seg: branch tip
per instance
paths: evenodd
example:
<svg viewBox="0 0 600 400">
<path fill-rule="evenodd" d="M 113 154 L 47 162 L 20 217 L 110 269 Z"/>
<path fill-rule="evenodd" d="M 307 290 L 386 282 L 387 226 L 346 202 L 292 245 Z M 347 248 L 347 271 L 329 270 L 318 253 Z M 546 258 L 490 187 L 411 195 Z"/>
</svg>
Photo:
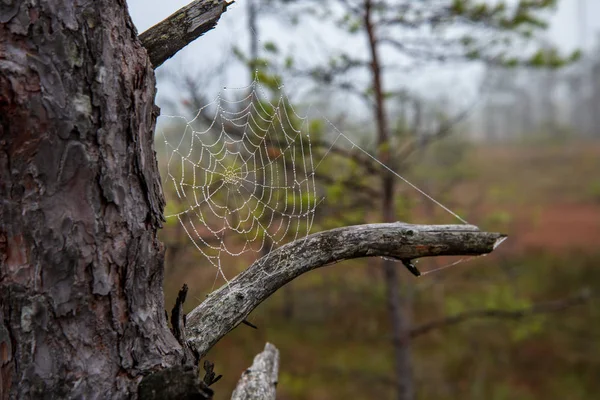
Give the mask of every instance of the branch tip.
<svg viewBox="0 0 600 400">
<path fill-rule="evenodd" d="M 496 241 L 493 247 L 493 250 L 495 250 L 499 245 L 505 241 L 508 237 L 507 235 L 501 235 Z"/>
<path fill-rule="evenodd" d="M 232 0 L 195 0 L 144 32 L 138 36 L 142 44 L 146 49 L 151 63 L 155 69 L 182 49 L 197 38 L 215 27 L 221 16 L 234 1 Z"/>
</svg>

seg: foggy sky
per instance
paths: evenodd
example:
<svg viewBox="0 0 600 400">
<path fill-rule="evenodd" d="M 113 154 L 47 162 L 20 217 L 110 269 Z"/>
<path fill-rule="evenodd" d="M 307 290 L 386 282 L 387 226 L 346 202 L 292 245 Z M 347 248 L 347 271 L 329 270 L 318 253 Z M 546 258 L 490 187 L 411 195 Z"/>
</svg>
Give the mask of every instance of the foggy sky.
<svg viewBox="0 0 600 400">
<path fill-rule="evenodd" d="M 157 70 L 180 71 L 192 74 L 200 69 L 195 63 L 201 63 L 204 68 L 214 66 L 230 53 L 233 44 L 247 50 L 248 42 L 244 0 L 238 0 L 229 7 L 227 12 L 223 14 L 216 28 L 210 31 L 189 45 L 164 64 Z M 592 44 L 596 42 L 596 33 L 600 31 L 600 0 L 560 0 L 558 10 L 550 20 L 551 25 L 546 34 L 551 41 L 567 52 L 585 46 L 589 50 Z M 421 76 L 409 79 L 413 89 L 420 90 L 426 86 L 428 92 L 434 96 L 442 96 L 448 82 L 461 82 L 461 88 L 453 87 L 453 92 L 456 99 L 464 99 L 468 103 L 477 90 L 473 84 L 473 73 L 464 66 L 457 68 L 448 65 L 429 71 Z M 164 19 L 172 13 L 189 3 L 189 0 L 128 0 L 129 11 L 139 33 Z M 294 53 L 299 57 L 315 58 L 319 63 L 326 64 L 329 54 L 321 48 L 318 38 L 302 34 L 302 38 L 295 37 Z M 269 19 L 259 19 L 260 38 L 262 42 L 274 40 L 281 44 L 281 40 L 290 39 L 289 31 L 281 34 L 283 29 L 292 29 Z M 208 91 L 215 92 L 224 84 L 235 87 L 248 85 L 248 74 L 239 63 L 233 70 L 229 71 L 225 82 L 219 82 Z M 168 82 L 161 80 L 159 73 L 157 105 L 161 106 L 161 93 L 173 96 L 179 93 L 173 93 Z M 361 46 L 355 38 L 347 39 L 338 45 L 354 49 Z M 307 27 L 298 28 L 299 33 Z M 348 46 L 348 40 L 353 40 L 352 44 Z M 330 36 L 336 36 L 333 31 Z M 435 93 L 437 87 L 439 92 Z"/>
<path fill-rule="evenodd" d="M 600 30 L 600 0 L 560 0 L 558 10 L 551 20 L 551 26 L 549 32 L 550 39 L 563 48 L 568 49 L 592 45 L 595 33 Z M 140 33 L 159 22 L 178 9 L 188 4 L 190 0 L 172 0 L 168 2 L 161 0 L 127 0 L 130 13 Z M 215 32 L 210 36 L 218 36 L 220 40 L 230 35 L 222 29 L 218 29 L 219 25 L 224 23 L 230 26 L 245 24 L 243 12 L 244 0 L 237 0 L 223 16 Z M 582 38 L 579 7 L 582 3 L 585 16 L 583 22 L 586 26 L 586 36 Z"/>
</svg>

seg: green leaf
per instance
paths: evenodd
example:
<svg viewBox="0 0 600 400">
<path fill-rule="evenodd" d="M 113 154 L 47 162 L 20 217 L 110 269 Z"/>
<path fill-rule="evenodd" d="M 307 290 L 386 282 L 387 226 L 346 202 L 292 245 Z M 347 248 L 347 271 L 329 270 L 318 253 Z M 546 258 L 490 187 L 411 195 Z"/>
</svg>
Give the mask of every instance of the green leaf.
<svg viewBox="0 0 600 400">
<path fill-rule="evenodd" d="M 576 49 L 570 56 L 569 59 L 571 62 L 575 62 L 580 60 L 582 56 L 582 52 L 580 49 Z"/>
<path fill-rule="evenodd" d="M 480 58 L 480 54 L 479 50 L 471 50 L 466 53 L 466 57 L 471 60 L 475 60 Z"/>
<path fill-rule="evenodd" d="M 246 56 L 240 48 L 236 46 L 233 46 L 232 51 L 233 55 L 240 61 L 245 63 L 249 61 L 248 60 Z"/>
<path fill-rule="evenodd" d="M 275 54 L 277 54 L 279 50 L 278 49 L 278 48 L 274 42 L 266 42 L 264 45 L 264 46 L 265 51 Z"/>
<path fill-rule="evenodd" d="M 285 59 L 284 63 L 284 67 L 287 69 L 291 69 L 292 68 L 294 64 L 294 60 L 292 56 L 287 56 Z"/>
<path fill-rule="evenodd" d="M 472 36 L 468 35 L 466 35 L 461 38 L 461 42 L 464 46 L 468 46 L 473 44 L 475 41 L 475 40 Z"/>
</svg>

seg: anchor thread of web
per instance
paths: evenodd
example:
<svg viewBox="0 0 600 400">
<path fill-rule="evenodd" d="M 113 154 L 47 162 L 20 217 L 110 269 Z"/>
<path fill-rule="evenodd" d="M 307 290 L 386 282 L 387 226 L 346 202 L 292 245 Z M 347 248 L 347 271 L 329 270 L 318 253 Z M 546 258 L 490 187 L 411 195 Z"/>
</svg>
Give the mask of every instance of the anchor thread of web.
<svg viewBox="0 0 600 400">
<path fill-rule="evenodd" d="M 295 240 L 309 234 L 315 218 L 315 211 L 319 203 L 315 172 L 342 137 L 348 146 L 361 152 L 369 159 L 401 180 L 463 223 L 468 222 L 362 148 L 336 127 L 325 115 L 321 116 L 337 135 L 315 164 L 307 117 L 299 116 L 282 90 L 271 100 L 256 78 L 248 87 L 229 88 L 228 92 L 243 93 L 238 99 L 228 99 L 221 93 L 212 101 L 202 107 L 191 121 L 179 116 L 161 117 L 171 120 L 170 133 L 162 132 L 168 152 L 166 178 L 174 186 L 176 206 L 168 207 L 173 211 L 165 213 L 167 218 L 177 218 L 189 238 L 197 249 L 217 270 L 216 278 L 221 277 L 228 283 L 221 264 L 223 255 L 240 256 L 249 252 L 263 255 L 284 242 Z"/>
</svg>

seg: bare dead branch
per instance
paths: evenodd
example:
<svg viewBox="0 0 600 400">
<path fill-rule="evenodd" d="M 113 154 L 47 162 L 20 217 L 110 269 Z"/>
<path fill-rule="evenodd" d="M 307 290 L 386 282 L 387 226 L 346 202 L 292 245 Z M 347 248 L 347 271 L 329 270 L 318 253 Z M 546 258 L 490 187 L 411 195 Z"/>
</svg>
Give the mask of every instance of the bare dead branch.
<svg viewBox="0 0 600 400">
<path fill-rule="evenodd" d="M 373 200 L 378 198 L 382 195 L 380 191 L 367 185 L 363 184 L 359 181 L 359 177 L 355 176 L 346 177 L 343 181 L 339 178 L 324 174 L 316 174 L 314 178 L 327 185 L 341 184 L 346 188 L 354 192 L 355 196 L 361 196 L 366 197 L 369 201 L 365 203 L 370 205 Z M 365 202 L 359 200 L 357 206 L 361 205 L 364 206 Z"/>
<path fill-rule="evenodd" d="M 395 166 L 401 171 L 404 168 L 406 168 L 407 161 L 415 153 L 419 150 L 425 149 L 430 145 L 437 141 L 439 141 L 452 134 L 454 130 L 454 128 L 464 121 L 472 114 L 475 109 L 475 105 L 479 102 L 479 96 L 476 101 L 473 102 L 467 107 L 450 119 L 442 122 L 436 131 L 423 135 L 418 139 L 414 139 L 409 141 L 396 153 L 395 158 L 402 160 L 404 165 Z M 484 86 L 481 86 L 479 90 L 480 96 L 483 91 Z"/>
<path fill-rule="evenodd" d="M 264 351 L 258 354 L 254 359 L 252 366 L 243 373 L 232 395 L 232 400 L 250 400 L 254 399 L 275 400 L 276 396 L 276 387 L 278 379 L 279 359 L 279 351 L 273 344 L 266 343 Z"/>
<path fill-rule="evenodd" d="M 138 36 L 148 53 L 149 58 L 154 68 L 158 67 L 168 59 L 197 38 L 215 27 L 222 14 L 232 2 L 225 0 L 197 0 L 180 9 L 161 22 L 155 25 Z"/>
<path fill-rule="evenodd" d="M 450 135 L 458 124 L 463 121 L 472 113 L 474 107 L 469 107 L 451 119 L 443 122 L 435 132 L 423 136 L 419 138 L 408 141 L 399 151 L 397 157 L 402 160 L 406 160 L 417 150 L 426 148 L 431 144 L 444 138 Z"/>
<path fill-rule="evenodd" d="M 511 319 L 519 319 L 537 314 L 547 313 L 560 311 L 584 303 L 590 299 L 591 295 L 590 291 L 582 291 L 581 293 L 562 299 L 551 301 L 538 303 L 526 308 L 516 310 L 490 309 L 473 310 L 444 318 L 428 322 L 411 329 L 410 334 L 412 338 L 425 334 L 433 330 L 447 327 L 471 320 L 482 318 Z"/>
<path fill-rule="evenodd" d="M 199 358 L 193 349 L 187 343 L 185 335 L 185 329 L 186 317 L 183 311 L 183 305 L 185 302 L 188 290 L 188 286 L 184 284 L 182 288 L 179 292 L 174 306 L 171 313 L 171 321 L 173 334 L 177 340 L 182 345 L 184 352 L 184 359 L 183 361 L 184 365 L 197 365 Z"/>
<path fill-rule="evenodd" d="M 189 343 L 203 356 L 213 345 L 242 321 L 260 304 L 272 294 L 287 283 L 306 272 L 341 261 L 364 257 L 383 257 L 401 260 L 411 260 L 422 257 L 449 255 L 477 255 L 490 253 L 506 236 L 499 233 L 482 232 L 474 225 L 416 225 L 396 222 L 392 223 L 357 225 L 317 233 L 282 246 L 256 261 L 248 268 L 212 294 L 188 315 L 186 330 Z"/>
</svg>

